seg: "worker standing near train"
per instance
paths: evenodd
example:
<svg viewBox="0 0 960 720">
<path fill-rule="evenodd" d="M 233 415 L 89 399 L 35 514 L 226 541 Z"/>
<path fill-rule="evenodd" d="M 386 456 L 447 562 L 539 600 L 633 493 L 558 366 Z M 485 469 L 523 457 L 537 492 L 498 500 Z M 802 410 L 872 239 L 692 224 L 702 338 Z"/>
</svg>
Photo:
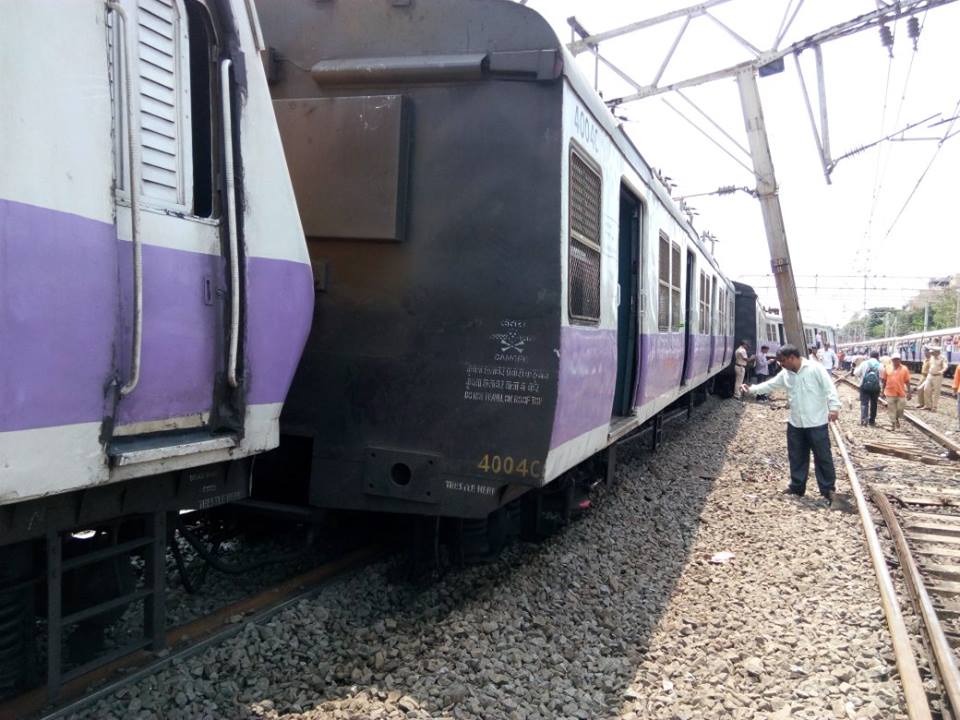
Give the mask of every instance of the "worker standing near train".
<svg viewBox="0 0 960 720">
<path fill-rule="evenodd" d="M 740 391 L 749 395 L 762 395 L 777 389 L 786 389 L 790 403 L 790 415 L 787 427 L 787 442 L 791 481 L 784 494 L 803 496 L 805 492 L 811 451 L 814 457 L 815 474 L 820 492 L 830 506 L 833 502 L 835 490 L 835 470 L 832 457 L 828 424 L 838 418 L 841 405 L 835 386 L 822 364 L 802 357 L 801 352 L 797 347 L 787 344 L 780 347 L 778 359 L 785 370 L 766 382 L 751 386 L 743 385 Z"/>
<path fill-rule="evenodd" d="M 825 369 L 830 373 L 838 367 L 837 355 L 828 342 L 825 342 L 822 352 L 819 354 L 819 358 Z"/>
<path fill-rule="evenodd" d="M 925 379 L 929 371 L 930 359 L 930 348 L 928 346 L 923 348 L 924 360 L 920 372 L 921 378 Z M 918 409 L 923 409 L 925 406 L 924 402 L 925 396 L 925 386 L 922 380 L 918 390 Z"/>
<path fill-rule="evenodd" d="M 924 396 L 921 400 L 921 404 L 930 410 L 937 411 L 939 398 L 941 391 L 943 375 L 947 367 L 947 363 L 941 355 L 941 348 L 938 346 L 929 346 L 930 354 L 927 371 L 924 381 Z"/>
<path fill-rule="evenodd" d="M 735 378 L 734 395 L 736 399 L 741 399 L 741 386 L 743 385 L 747 366 L 754 358 L 749 355 L 749 344 L 746 340 L 742 340 L 735 352 Z"/>
<path fill-rule="evenodd" d="M 893 431 L 900 429 L 900 421 L 905 410 L 907 401 L 911 398 L 912 394 L 910 383 L 911 376 L 909 370 L 903 365 L 899 356 L 891 357 L 892 369 L 883 368 L 881 375 L 881 380 Z"/>
</svg>

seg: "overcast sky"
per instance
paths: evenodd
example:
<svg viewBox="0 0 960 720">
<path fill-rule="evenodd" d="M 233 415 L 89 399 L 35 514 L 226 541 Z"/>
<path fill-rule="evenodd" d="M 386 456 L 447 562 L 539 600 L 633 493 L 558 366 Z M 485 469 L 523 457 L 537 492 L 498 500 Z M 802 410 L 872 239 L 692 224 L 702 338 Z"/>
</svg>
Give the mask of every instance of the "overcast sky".
<svg viewBox="0 0 960 720">
<path fill-rule="evenodd" d="M 864 305 L 863 274 L 868 273 L 866 306 L 900 305 L 930 278 L 960 271 L 957 213 L 960 203 L 960 135 L 945 142 L 909 204 L 894 225 L 894 221 L 937 148 L 937 141 L 887 142 L 840 162 L 826 185 L 792 57 L 787 57 L 785 73 L 758 79 L 804 320 L 842 324 Z M 960 2 L 920 15 L 923 25 L 916 54 L 907 35 L 906 19 L 895 24 L 894 60 L 890 60 L 875 28 L 824 45 L 824 56 L 831 149 L 834 157 L 938 112 L 943 119 L 954 117 L 960 97 Z M 625 127 L 648 162 L 678 183 L 673 196 L 709 192 L 726 185 L 754 186 L 754 178 L 661 101 L 662 97 L 704 128 L 710 127 L 680 96 L 672 93 L 624 105 L 616 113 L 631 119 Z M 769 253 L 758 202 L 744 193 L 728 196 L 706 196 L 687 200 L 699 212 L 695 225 L 718 236 L 716 255 L 729 276 L 754 285 L 766 305 L 779 306 L 769 271 Z M 694 0 L 529 0 L 528 5 L 546 17 L 564 41 L 571 39 L 566 18 L 573 15 L 592 33 L 692 5 Z M 750 53 L 707 17 L 694 18 L 661 80 L 662 85 L 750 59 Z M 601 44 L 601 53 L 644 85 L 651 82 L 683 21 L 676 20 Z M 772 48 L 789 0 L 732 0 L 709 11 L 761 50 Z M 876 8 L 876 0 L 805 0 L 781 46 Z M 747 145 L 735 79 L 725 79 L 683 91 L 742 145 Z M 601 72 L 600 89 L 606 99 L 627 95 L 632 89 L 609 71 Z M 818 114 L 813 52 L 800 56 L 814 110 Z M 943 137 L 947 124 L 932 128 L 920 126 L 907 137 Z M 592 79 L 593 59 L 585 53 L 578 60 Z M 733 144 L 711 129 L 712 135 L 748 163 Z"/>
</svg>

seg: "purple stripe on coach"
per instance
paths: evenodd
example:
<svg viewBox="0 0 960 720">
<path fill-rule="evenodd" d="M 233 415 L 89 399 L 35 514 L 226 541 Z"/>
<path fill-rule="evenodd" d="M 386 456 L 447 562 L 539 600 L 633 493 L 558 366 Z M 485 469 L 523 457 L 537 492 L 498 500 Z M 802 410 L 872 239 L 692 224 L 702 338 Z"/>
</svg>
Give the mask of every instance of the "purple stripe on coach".
<svg viewBox="0 0 960 720">
<path fill-rule="evenodd" d="M 551 449 L 556 447 L 597 427 L 609 423 L 612 411 L 617 365 L 617 334 L 615 330 L 567 326 L 561 328 L 560 368 L 558 382 L 558 397 L 551 440 Z"/>
<path fill-rule="evenodd" d="M 681 333 L 663 333 L 661 334 L 641 334 L 640 339 L 641 363 L 640 368 L 640 381 L 638 385 L 634 405 L 641 406 L 680 386 L 682 367 L 682 352 L 685 336 Z"/>
<path fill-rule="evenodd" d="M 305 263 L 263 258 L 251 258 L 248 262 L 248 310 L 247 321 L 248 355 L 253 370 L 247 400 L 252 404 L 281 402 L 285 399 L 309 333 L 312 322 L 314 298 L 314 282 L 311 267 Z"/>
<path fill-rule="evenodd" d="M 99 420 L 104 414 L 104 388 L 113 366 L 113 332 L 118 311 L 116 286 L 117 246 L 114 225 L 62 212 L 0 199 L 0 431 L 5 431 Z M 98 277 L 103 277 L 109 269 L 114 282 L 93 282 Z"/>
<path fill-rule="evenodd" d="M 129 358 L 132 279 L 130 243 L 117 240 L 114 225 L 74 215 L 0 199 L 0 432 L 101 420 L 110 411 L 104 390 L 115 374 L 114 348 Z M 209 276 L 215 289 L 223 286 L 224 261 L 221 257 L 144 245 L 144 331 L 141 380 L 135 392 L 121 403 L 121 422 L 167 418 L 210 409 L 212 376 L 225 352 L 214 305 L 205 304 L 203 278 Z M 250 257 L 246 269 L 247 292 L 246 345 L 250 404 L 281 402 L 286 395 L 311 323 L 313 298 L 312 272 L 306 263 Z M 121 321 L 125 330 L 118 339 L 115 331 Z M 119 294 L 128 299 L 118 307 Z M 124 291 L 118 292 L 118 276 Z"/>
</svg>

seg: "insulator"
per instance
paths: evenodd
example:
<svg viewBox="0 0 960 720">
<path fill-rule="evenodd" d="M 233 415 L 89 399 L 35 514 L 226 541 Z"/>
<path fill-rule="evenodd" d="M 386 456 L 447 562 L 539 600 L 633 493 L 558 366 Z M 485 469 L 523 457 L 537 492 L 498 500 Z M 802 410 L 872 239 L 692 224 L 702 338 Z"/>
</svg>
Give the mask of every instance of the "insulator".
<svg viewBox="0 0 960 720">
<path fill-rule="evenodd" d="M 891 58 L 893 55 L 892 51 L 893 43 L 893 35 L 890 29 L 887 25 L 881 25 L 879 29 L 882 46 L 887 48 Z"/>
<path fill-rule="evenodd" d="M 907 27 L 908 35 L 913 40 L 913 49 L 917 50 L 918 41 L 920 34 L 920 30 L 921 30 L 919 18 L 913 16 L 909 18 Z"/>
</svg>

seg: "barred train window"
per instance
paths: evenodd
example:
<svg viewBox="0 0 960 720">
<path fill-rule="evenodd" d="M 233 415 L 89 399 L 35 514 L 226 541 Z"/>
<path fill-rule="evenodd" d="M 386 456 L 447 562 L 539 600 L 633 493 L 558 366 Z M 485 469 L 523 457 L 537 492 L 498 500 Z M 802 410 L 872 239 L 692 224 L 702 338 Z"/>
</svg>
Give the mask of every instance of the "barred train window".
<svg viewBox="0 0 960 720">
<path fill-rule="evenodd" d="M 719 324 L 720 334 L 724 336 L 728 334 L 727 330 L 726 303 L 726 288 L 721 287 L 719 291 Z"/>
<path fill-rule="evenodd" d="M 570 152 L 569 209 L 569 253 L 568 276 L 569 312 L 570 318 L 596 324 L 600 317 L 601 207 L 601 178 L 576 151 Z"/>
<path fill-rule="evenodd" d="M 661 332 L 668 332 L 670 328 L 670 246 L 668 238 L 662 232 L 659 237 L 659 272 L 658 295 L 658 327 Z"/>
<path fill-rule="evenodd" d="M 716 331 L 719 329 L 719 319 L 714 320 L 714 314 L 719 306 L 717 300 L 717 279 L 715 276 L 711 278 L 711 304 L 710 311 L 711 317 L 710 334 L 720 334 Z"/>
<path fill-rule="evenodd" d="M 700 296 L 699 303 L 700 313 L 699 332 L 704 335 L 709 334 L 709 280 L 705 272 L 701 271 L 700 276 Z"/>
<path fill-rule="evenodd" d="M 137 74 L 133 81 L 139 105 L 142 195 L 151 204 L 191 211 L 193 203 L 193 178 L 192 135 L 190 123 L 190 60 L 187 18 L 182 0 L 129 0 L 123 3 L 134 26 L 135 46 L 130 48 Z M 109 39 L 110 81 L 116 143 L 116 177 L 119 189 L 128 192 L 127 143 L 127 116 L 123 86 L 119 83 L 117 69 L 123 67 L 122 43 L 117 42 L 122 26 L 111 12 Z"/>
<path fill-rule="evenodd" d="M 681 287 L 681 253 L 679 245 L 675 243 L 672 246 L 671 260 L 672 264 L 672 281 L 671 285 L 672 289 L 671 298 L 671 326 L 672 330 L 677 331 L 681 330 L 682 320 L 681 295 L 680 285 Z"/>
</svg>

